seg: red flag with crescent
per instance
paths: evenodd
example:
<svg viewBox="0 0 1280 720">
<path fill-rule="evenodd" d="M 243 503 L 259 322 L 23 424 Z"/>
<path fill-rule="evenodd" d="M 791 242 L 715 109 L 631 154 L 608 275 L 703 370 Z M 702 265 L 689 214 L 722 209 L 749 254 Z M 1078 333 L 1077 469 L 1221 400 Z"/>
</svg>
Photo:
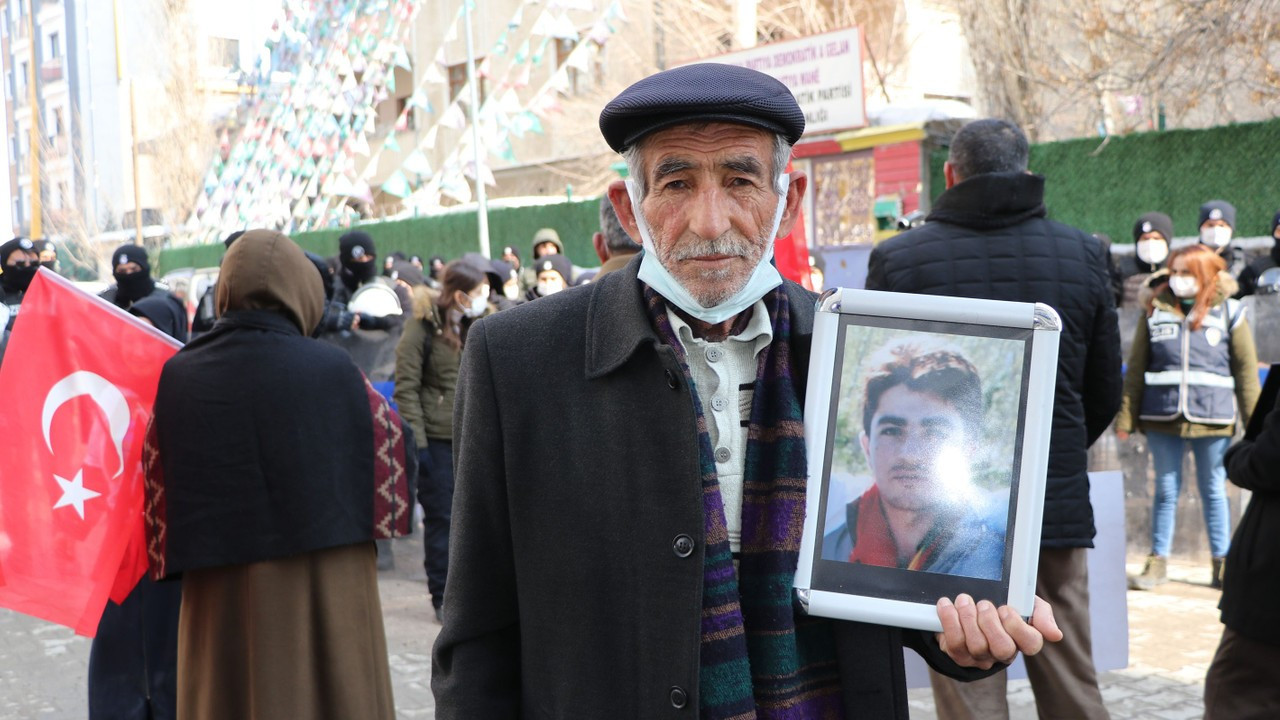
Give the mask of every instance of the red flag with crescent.
<svg viewBox="0 0 1280 720">
<path fill-rule="evenodd" d="M 146 570 L 143 506 L 142 448 L 162 366 L 176 351 L 179 343 L 100 298 L 88 295 L 54 272 L 41 269 L 25 295 L 0 366 L 0 383 L 9 398 L 0 419 L 0 600 L 0 605 L 72 628 L 80 635 L 94 636 L 108 596 L 121 602 Z"/>
</svg>

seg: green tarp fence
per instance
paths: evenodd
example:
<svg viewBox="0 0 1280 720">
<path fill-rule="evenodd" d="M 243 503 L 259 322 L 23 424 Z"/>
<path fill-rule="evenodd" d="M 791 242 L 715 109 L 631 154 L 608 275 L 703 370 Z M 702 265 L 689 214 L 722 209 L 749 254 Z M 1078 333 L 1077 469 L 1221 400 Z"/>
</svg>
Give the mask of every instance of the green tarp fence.
<svg viewBox="0 0 1280 720">
<path fill-rule="evenodd" d="M 598 226 L 599 199 L 592 198 L 547 204 L 491 208 L 488 214 L 491 255 L 497 258 L 506 245 L 515 246 L 524 262 L 530 260 L 532 237 L 539 228 L 548 227 L 556 229 L 571 260 L 582 268 L 600 265 L 590 241 Z M 467 252 L 478 252 L 478 217 L 473 209 L 391 221 L 362 223 L 356 227 L 369 233 L 375 241 L 379 259 L 395 251 L 421 256 L 425 260 L 434 254 L 452 260 Z M 158 260 L 159 274 L 182 268 L 200 268 L 217 266 L 225 249 L 221 243 L 161 250 Z M 337 255 L 338 237 L 353 228 L 342 228 L 296 234 L 292 236 L 303 248 L 324 256 Z"/>
</svg>

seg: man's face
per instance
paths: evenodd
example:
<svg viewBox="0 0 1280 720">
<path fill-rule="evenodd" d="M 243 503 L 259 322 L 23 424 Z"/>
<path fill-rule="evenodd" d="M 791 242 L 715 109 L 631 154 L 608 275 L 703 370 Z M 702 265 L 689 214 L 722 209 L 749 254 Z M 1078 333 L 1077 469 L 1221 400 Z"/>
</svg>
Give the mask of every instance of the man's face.
<svg viewBox="0 0 1280 720">
<path fill-rule="evenodd" d="M 535 257 L 540 258 L 549 255 L 558 254 L 558 248 L 553 242 L 545 241 L 535 246 L 534 251 Z"/>
<path fill-rule="evenodd" d="M 946 486 L 956 479 L 968 480 L 966 434 L 963 415 L 952 405 L 934 394 L 917 392 L 897 384 L 881 394 L 869 428 L 861 436 L 861 444 L 884 503 L 891 508 L 910 511 L 927 510 L 947 500 L 950 495 Z"/>
<path fill-rule="evenodd" d="M 117 265 L 116 265 L 113 272 L 118 275 L 131 275 L 142 271 L 142 267 L 137 262 L 129 262 Z"/>
<path fill-rule="evenodd" d="M 772 223 L 779 201 L 771 174 L 773 138 L 764 131 L 736 124 L 682 125 L 652 134 L 640 149 L 648 188 L 640 208 L 651 229 L 657 259 L 703 307 L 715 306 L 742 289 L 772 243 Z M 633 222 L 626 223 L 628 232 L 639 238 Z"/>
</svg>

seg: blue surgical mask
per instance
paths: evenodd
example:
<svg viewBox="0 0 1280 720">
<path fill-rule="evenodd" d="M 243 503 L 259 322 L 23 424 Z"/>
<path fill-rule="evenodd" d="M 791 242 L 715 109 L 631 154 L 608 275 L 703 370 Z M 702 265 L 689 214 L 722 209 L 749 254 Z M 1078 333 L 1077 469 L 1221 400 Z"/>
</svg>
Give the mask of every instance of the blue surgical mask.
<svg viewBox="0 0 1280 720">
<path fill-rule="evenodd" d="M 641 210 L 641 192 L 634 179 L 627 179 L 626 184 L 644 249 L 638 277 L 664 298 L 691 316 L 710 324 L 718 324 L 741 313 L 773 289 L 782 284 L 782 277 L 771 263 L 776 235 L 786 204 L 789 175 L 781 174 L 777 180 L 779 199 L 768 237 L 768 247 L 742 289 L 713 307 L 702 306 L 659 261 L 651 233 Z"/>
</svg>

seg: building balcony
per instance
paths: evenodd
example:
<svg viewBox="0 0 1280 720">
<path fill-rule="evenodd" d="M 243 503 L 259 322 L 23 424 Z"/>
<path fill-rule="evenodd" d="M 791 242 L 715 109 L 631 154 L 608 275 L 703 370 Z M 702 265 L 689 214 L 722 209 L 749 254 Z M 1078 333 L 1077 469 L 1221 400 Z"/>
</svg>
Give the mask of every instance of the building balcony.
<svg viewBox="0 0 1280 720">
<path fill-rule="evenodd" d="M 60 81 L 64 78 L 63 69 L 63 57 L 46 59 L 41 66 L 41 77 L 42 81 L 47 83 Z"/>
</svg>

